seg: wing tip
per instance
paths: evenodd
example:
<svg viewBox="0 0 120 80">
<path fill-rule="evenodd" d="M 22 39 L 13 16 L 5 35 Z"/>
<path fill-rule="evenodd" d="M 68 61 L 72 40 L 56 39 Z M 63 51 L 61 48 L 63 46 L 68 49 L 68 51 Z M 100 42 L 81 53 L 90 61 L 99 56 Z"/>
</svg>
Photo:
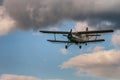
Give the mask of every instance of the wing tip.
<svg viewBox="0 0 120 80">
<path fill-rule="evenodd" d="M 115 31 L 111 29 L 110 32 L 114 32 Z"/>
<path fill-rule="evenodd" d="M 39 31 L 39 32 L 44 33 L 46 31 L 41 31 L 43 30 Z"/>
<path fill-rule="evenodd" d="M 105 41 L 105 39 L 99 39 L 96 41 Z"/>
</svg>

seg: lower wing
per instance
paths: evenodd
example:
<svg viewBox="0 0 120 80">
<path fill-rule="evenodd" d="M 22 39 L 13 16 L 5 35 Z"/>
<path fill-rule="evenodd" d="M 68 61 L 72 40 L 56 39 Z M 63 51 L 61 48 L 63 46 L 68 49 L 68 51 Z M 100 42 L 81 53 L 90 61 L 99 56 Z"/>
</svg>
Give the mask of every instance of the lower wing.
<svg viewBox="0 0 120 80">
<path fill-rule="evenodd" d="M 58 40 L 46 40 L 50 42 L 62 43 L 72 43 L 70 41 L 66 41 Z"/>
<path fill-rule="evenodd" d="M 84 43 L 97 42 L 101 42 L 106 41 L 104 39 L 101 39 L 97 40 L 90 40 L 82 41 L 74 42 L 68 41 L 56 40 L 47 40 L 50 42 L 63 43 Z"/>
</svg>

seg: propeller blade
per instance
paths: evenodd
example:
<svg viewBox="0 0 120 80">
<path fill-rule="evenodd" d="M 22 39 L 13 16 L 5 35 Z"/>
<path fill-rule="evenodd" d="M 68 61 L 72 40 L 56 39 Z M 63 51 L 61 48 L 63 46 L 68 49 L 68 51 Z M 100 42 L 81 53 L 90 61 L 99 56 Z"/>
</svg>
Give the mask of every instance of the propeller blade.
<svg viewBox="0 0 120 80">
<path fill-rule="evenodd" d="M 71 38 L 72 36 L 72 30 L 71 28 L 69 35 L 68 33 L 68 38 Z"/>
</svg>

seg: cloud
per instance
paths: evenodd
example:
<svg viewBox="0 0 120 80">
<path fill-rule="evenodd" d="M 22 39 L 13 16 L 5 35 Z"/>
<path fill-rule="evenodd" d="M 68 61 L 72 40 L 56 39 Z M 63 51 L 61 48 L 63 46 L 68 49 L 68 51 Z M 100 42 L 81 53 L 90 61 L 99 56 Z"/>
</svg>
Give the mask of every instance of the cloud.
<svg viewBox="0 0 120 80">
<path fill-rule="evenodd" d="M 29 0 L 4 0 L 3 4 L 1 5 L 4 7 L 11 18 L 18 23 L 16 26 L 21 29 L 27 30 L 30 29 L 37 29 L 48 28 L 48 26 L 51 26 L 58 23 L 59 21 L 64 20 L 70 20 L 81 21 L 85 21 L 89 24 L 88 25 L 95 27 L 104 28 L 120 29 L 120 20 L 119 16 L 120 12 L 120 1 L 118 0 L 85 0 L 87 1 L 83 0 Z M 108 3 L 110 4 L 107 4 Z"/>
<path fill-rule="evenodd" d="M 2 7 L 0 7 L 0 35 L 3 35 L 13 30 L 14 28 L 15 30 L 15 26 L 16 22 L 11 18 L 9 16 L 6 12 L 4 8 Z"/>
<path fill-rule="evenodd" d="M 4 74 L 0 76 L 0 80 L 41 80 L 43 79 L 38 79 L 34 77 L 28 76 L 15 75 L 9 74 Z"/>
<path fill-rule="evenodd" d="M 65 80 L 63 79 L 58 78 L 52 79 L 43 79 L 37 78 L 30 76 L 17 75 L 11 74 L 4 74 L 0 76 L 0 80 Z"/>
<path fill-rule="evenodd" d="M 2 5 L 4 0 L 0 0 L 0 5 Z"/>
<path fill-rule="evenodd" d="M 120 46 L 120 30 L 119 30 L 115 32 L 112 37 L 112 41 L 115 46 Z"/>
<path fill-rule="evenodd" d="M 77 22 L 75 26 L 74 31 L 86 31 L 86 28 L 90 29 L 88 30 L 92 30 L 96 29 L 91 26 L 90 27 L 86 21 L 84 22 Z"/>
<path fill-rule="evenodd" d="M 103 50 L 96 52 L 91 53 L 77 56 L 72 58 L 69 60 L 65 62 L 61 65 L 61 68 L 65 69 L 66 68 L 73 68 L 78 69 L 77 71 L 77 75 L 81 75 L 80 73 L 92 74 L 92 76 L 100 77 L 115 78 L 120 78 L 120 61 L 119 63 L 120 59 L 120 50 L 116 50 L 112 49 L 114 50 L 107 50 L 109 51 Z"/>
</svg>

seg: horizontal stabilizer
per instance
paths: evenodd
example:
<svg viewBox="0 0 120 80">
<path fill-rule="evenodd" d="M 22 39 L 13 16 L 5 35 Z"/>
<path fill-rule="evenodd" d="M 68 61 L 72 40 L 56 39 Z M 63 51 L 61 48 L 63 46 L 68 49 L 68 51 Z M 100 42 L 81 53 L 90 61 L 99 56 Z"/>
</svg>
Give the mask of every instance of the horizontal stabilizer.
<svg viewBox="0 0 120 80">
<path fill-rule="evenodd" d="M 88 34 L 85 36 L 102 36 L 99 34 Z"/>
<path fill-rule="evenodd" d="M 94 40 L 82 41 L 82 43 L 86 43 L 93 42 L 102 42 L 106 40 L 102 39 L 97 39 L 99 40 Z M 81 42 L 80 41 L 80 43 L 81 43 Z"/>
</svg>

